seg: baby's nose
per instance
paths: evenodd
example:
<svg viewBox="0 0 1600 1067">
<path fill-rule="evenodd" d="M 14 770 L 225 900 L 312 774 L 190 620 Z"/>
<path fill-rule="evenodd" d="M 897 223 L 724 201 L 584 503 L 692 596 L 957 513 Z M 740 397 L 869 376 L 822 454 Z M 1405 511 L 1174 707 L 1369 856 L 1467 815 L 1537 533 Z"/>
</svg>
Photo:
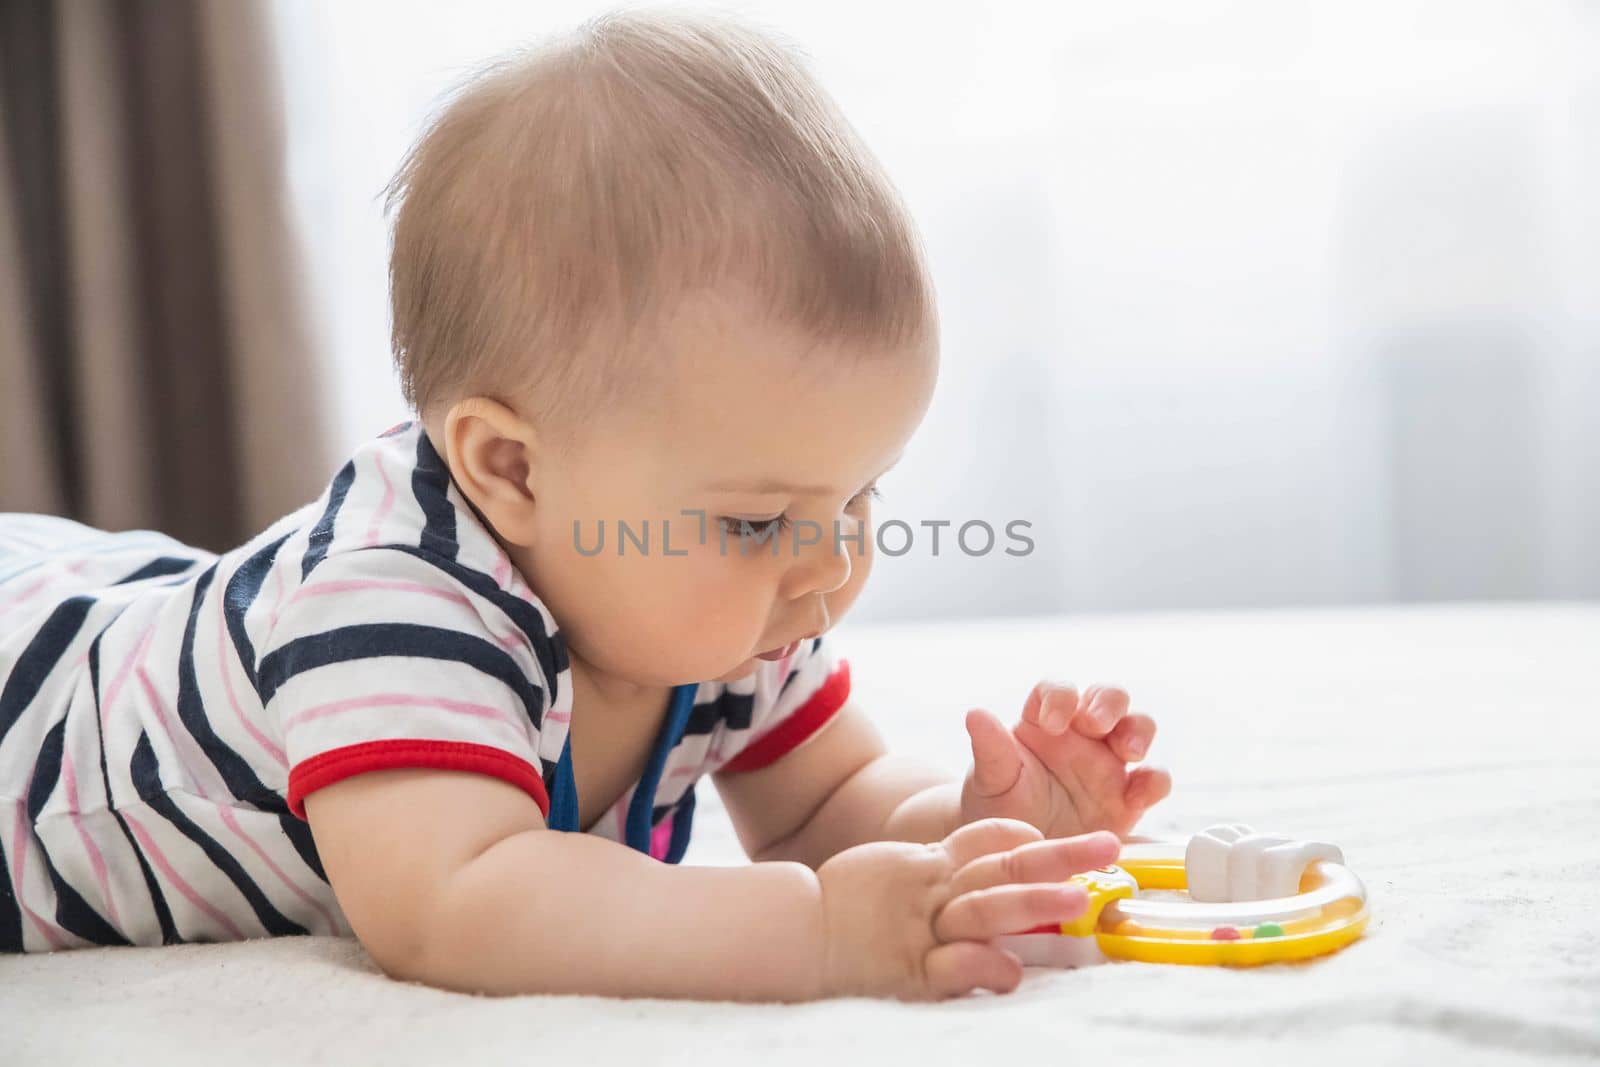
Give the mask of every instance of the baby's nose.
<svg viewBox="0 0 1600 1067">
<path fill-rule="evenodd" d="M 831 536 L 825 533 L 815 540 L 797 536 L 795 540 L 795 595 L 805 595 L 811 592 L 825 593 L 834 591 L 845 585 L 850 579 L 853 567 L 848 547 L 837 544 Z"/>
</svg>

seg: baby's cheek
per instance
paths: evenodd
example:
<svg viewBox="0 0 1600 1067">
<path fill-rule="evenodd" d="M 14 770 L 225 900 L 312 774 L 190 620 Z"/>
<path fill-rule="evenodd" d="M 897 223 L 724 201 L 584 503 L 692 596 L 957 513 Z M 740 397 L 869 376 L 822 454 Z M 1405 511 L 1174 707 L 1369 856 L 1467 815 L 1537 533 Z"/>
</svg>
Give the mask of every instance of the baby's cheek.
<svg viewBox="0 0 1600 1067">
<path fill-rule="evenodd" d="M 685 660 L 720 673 L 728 670 L 734 661 L 750 654 L 768 626 L 773 600 L 770 585 L 755 560 L 719 556 L 715 544 L 697 555 L 668 561 L 671 569 L 672 606 L 662 612 L 661 642 L 678 650 Z"/>
</svg>

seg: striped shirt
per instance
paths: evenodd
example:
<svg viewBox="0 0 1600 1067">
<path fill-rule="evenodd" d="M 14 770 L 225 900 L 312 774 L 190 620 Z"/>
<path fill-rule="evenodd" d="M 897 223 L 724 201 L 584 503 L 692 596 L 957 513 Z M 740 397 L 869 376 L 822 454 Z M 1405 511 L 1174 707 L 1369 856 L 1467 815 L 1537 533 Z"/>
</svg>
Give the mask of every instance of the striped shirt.
<svg viewBox="0 0 1600 1067">
<path fill-rule="evenodd" d="M 568 651 L 556 622 L 461 495 L 418 422 L 411 421 L 367 443 L 340 469 L 322 496 L 233 550 L 218 556 L 149 531 L 106 533 L 62 519 L 0 514 L 0 950 L 36 951 L 96 944 L 152 944 L 350 931 L 327 882 L 303 813 L 307 793 L 363 771 L 404 766 L 491 774 L 525 790 L 555 830 L 579 829 L 568 730 L 573 708 Z M 680 860 L 690 838 L 697 778 L 764 767 L 809 737 L 845 703 L 850 665 L 819 637 L 740 681 L 678 685 L 642 776 L 589 830 L 670 863 Z"/>
</svg>

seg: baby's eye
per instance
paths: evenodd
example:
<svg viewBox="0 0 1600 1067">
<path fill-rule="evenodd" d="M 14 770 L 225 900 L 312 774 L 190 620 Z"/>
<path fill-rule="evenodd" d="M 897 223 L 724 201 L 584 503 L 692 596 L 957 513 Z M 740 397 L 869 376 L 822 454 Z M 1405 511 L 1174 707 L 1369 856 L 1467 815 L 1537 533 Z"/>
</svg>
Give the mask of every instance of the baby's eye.
<svg viewBox="0 0 1600 1067">
<path fill-rule="evenodd" d="M 853 498 L 850 502 L 851 505 L 863 504 L 871 500 L 882 499 L 882 493 L 875 484 L 864 489 Z"/>
<path fill-rule="evenodd" d="M 737 536 L 743 533 L 753 536 L 761 537 L 773 532 L 780 533 L 788 529 L 791 521 L 785 513 L 773 518 L 760 520 L 753 520 L 722 516 L 720 520 L 723 531 L 727 534 Z"/>
</svg>

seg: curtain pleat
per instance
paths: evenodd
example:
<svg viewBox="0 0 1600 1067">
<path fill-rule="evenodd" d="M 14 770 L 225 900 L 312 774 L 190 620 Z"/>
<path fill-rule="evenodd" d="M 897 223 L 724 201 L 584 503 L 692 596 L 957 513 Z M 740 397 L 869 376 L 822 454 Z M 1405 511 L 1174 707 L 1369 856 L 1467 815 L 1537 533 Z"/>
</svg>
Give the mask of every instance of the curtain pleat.
<svg viewBox="0 0 1600 1067">
<path fill-rule="evenodd" d="M 307 321 L 285 184 L 280 94 L 265 10 L 246 0 L 10 0 L 0 5 L 0 160 L 0 510 L 51 511 L 109 529 L 154 528 L 208 549 L 224 550 L 315 494 L 327 475 L 317 347 Z"/>
<path fill-rule="evenodd" d="M 222 264 L 212 193 L 212 160 L 196 5 L 178 0 L 126 0 L 116 5 L 116 37 L 128 163 L 127 202 L 135 248 L 134 276 L 144 388 L 140 400 L 154 415 L 149 442 L 159 474 L 155 486 L 156 510 L 163 527 L 183 539 L 212 548 L 233 545 L 244 535 L 232 411 L 229 338 L 225 322 Z"/>
</svg>

